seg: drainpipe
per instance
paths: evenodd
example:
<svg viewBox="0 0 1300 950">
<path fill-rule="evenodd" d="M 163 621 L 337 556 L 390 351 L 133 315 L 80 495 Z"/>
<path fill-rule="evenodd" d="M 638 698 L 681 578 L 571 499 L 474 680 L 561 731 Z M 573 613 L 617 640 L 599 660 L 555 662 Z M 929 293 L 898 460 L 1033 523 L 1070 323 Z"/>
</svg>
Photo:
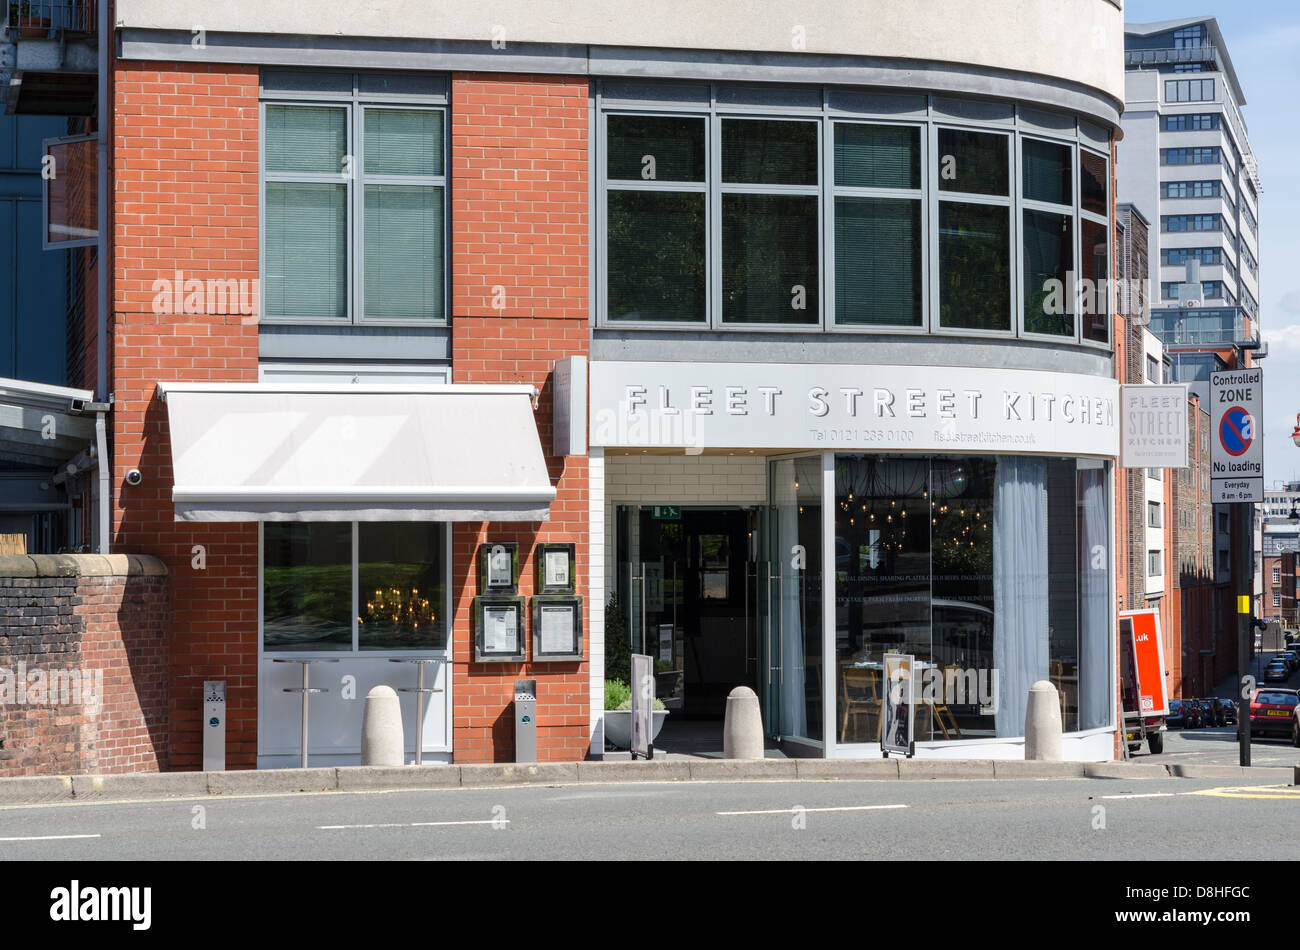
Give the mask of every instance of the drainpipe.
<svg viewBox="0 0 1300 950">
<path fill-rule="evenodd" d="M 97 117 L 97 315 L 97 401 L 102 404 L 110 403 L 108 388 L 108 334 L 109 208 L 110 195 L 108 165 L 109 153 L 108 140 L 111 111 L 109 96 L 109 8 L 112 0 L 98 0 L 96 9 L 98 50 Z M 104 409 L 96 417 L 96 441 L 98 453 L 98 554 L 108 554 L 110 550 L 111 473 L 113 461 L 108 451 Z"/>
</svg>

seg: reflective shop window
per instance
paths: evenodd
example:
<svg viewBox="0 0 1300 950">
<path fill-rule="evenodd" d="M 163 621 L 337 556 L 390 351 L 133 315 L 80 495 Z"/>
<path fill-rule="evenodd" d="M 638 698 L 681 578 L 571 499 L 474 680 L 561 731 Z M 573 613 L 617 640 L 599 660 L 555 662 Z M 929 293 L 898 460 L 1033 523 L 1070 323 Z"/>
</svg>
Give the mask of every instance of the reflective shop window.
<svg viewBox="0 0 1300 950">
<path fill-rule="evenodd" d="M 923 322 L 923 200 L 921 196 L 921 131 L 918 127 L 834 122 L 834 199 L 835 323 L 853 326 L 921 326 Z"/>
<path fill-rule="evenodd" d="M 1066 732 L 1109 724 L 1109 558 L 1096 556 L 1110 547 L 1104 466 L 1071 459 L 973 456 L 895 457 L 856 454 L 835 456 L 836 609 L 835 653 L 838 739 L 842 743 L 875 743 L 880 723 L 860 714 L 860 693 L 880 690 L 884 653 L 914 654 L 918 671 L 915 735 L 921 742 L 1022 736 L 1028 687 L 1045 678 L 1057 685 Z"/>
<path fill-rule="evenodd" d="M 938 266 L 940 325 L 946 328 L 994 331 L 1011 331 L 1011 280 L 1009 150 L 1009 135 L 942 128 L 938 130 L 939 236 Z M 984 201 L 958 200 L 958 195 L 985 196 Z"/>
<path fill-rule="evenodd" d="M 270 522 L 263 525 L 263 650 L 267 652 L 352 651 L 385 650 L 406 651 L 447 649 L 447 600 L 446 525 L 439 523 L 413 522 L 392 523 Z"/>
<path fill-rule="evenodd" d="M 707 210 L 705 141 L 706 119 L 698 117 L 612 115 L 607 117 L 607 172 L 610 184 L 606 194 L 608 274 L 608 314 L 611 321 L 689 323 L 706 321 Z"/>
<path fill-rule="evenodd" d="M 724 119 L 722 123 L 722 321 L 729 324 L 820 324 L 819 271 L 818 125 L 812 122 Z M 765 192 L 765 186 L 783 186 L 781 193 Z"/>
</svg>

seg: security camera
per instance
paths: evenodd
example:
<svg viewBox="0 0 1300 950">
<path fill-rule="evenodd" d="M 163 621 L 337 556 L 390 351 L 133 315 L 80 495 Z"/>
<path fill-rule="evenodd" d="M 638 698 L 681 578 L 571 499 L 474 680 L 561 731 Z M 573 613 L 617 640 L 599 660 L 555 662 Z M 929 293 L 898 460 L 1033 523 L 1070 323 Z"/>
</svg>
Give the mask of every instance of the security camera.
<svg viewBox="0 0 1300 950">
<path fill-rule="evenodd" d="M 137 486 L 141 484 L 143 480 L 143 475 L 139 469 L 133 468 L 126 472 L 125 479 L 128 485 Z"/>
</svg>

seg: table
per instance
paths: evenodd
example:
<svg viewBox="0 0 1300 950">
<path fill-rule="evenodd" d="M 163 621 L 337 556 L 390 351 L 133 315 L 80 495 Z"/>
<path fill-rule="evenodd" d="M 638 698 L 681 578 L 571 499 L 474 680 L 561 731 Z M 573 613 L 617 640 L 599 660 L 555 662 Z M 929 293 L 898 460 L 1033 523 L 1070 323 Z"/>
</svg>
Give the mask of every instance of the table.
<svg viewBox="0 0 1300 950">
<path fill-rule="evenodd" d="M 309 669 L 311 663 L 338 663 L 338 658 L 274 658 L 272 662 L 279 663 L 301 663 L 301 686 L 283 688 L 284 692 L 296 692 L 301 694 L 301 768 L 308 768 L 309 702 L 309 695 L 313 693 L 328 692 L 326 688 L 311 687 L 309 681 Z"/>
</svg>

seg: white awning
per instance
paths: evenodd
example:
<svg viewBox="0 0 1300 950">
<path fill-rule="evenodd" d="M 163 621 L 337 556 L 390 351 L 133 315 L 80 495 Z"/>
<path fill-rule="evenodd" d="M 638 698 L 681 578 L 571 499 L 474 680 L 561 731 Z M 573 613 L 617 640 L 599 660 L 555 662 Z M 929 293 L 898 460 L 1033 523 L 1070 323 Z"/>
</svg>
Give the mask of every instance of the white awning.
<svg viewBox="0 0 1300 950">
<path fill-rule="evenodd" d="M 533 387 L 460 385 L 350 385 L 158 383 L 159 391 L 168 408 L 173 464 L 173 502 L 177 521 L 546 521 L 556 493 L 551 485 L 532 410 Z"/>
</svg>

